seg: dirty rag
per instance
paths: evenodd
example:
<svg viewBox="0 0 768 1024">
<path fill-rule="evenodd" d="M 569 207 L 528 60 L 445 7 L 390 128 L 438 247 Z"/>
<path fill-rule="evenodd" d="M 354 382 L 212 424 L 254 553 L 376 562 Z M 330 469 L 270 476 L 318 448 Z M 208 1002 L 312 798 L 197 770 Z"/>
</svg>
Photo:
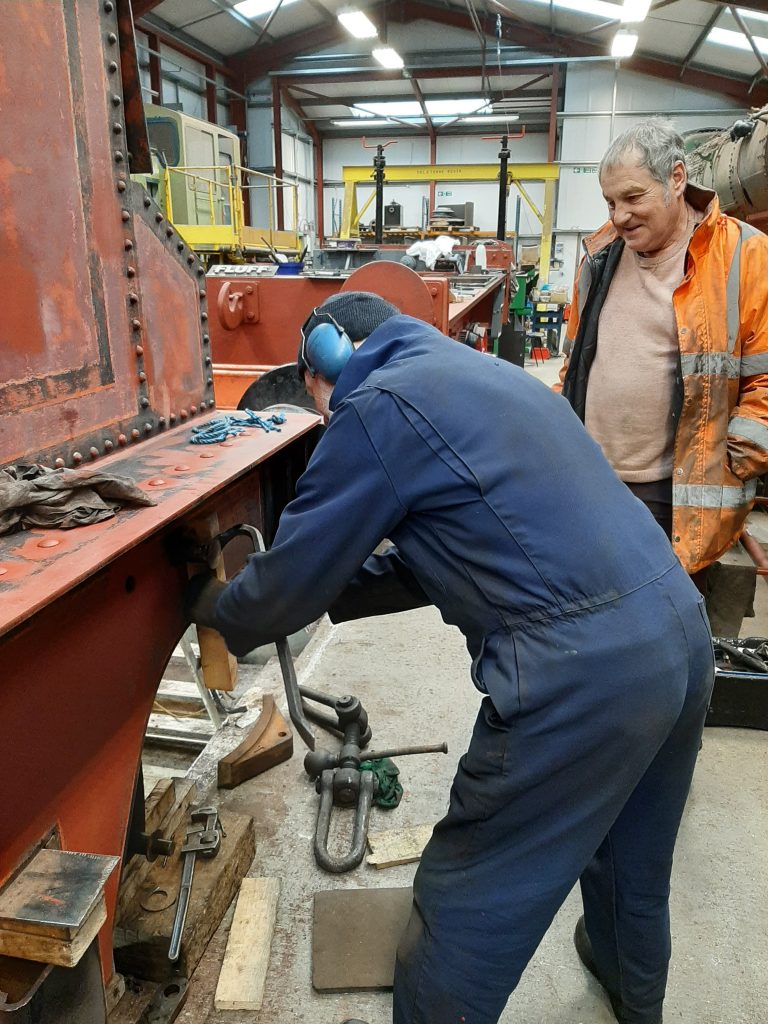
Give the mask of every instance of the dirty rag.
<svg viewBox="0 0 768 1024">
<path fill-rule="evenodd" d="M 18 529 L 43 527 L 65 529 L 97 523 L 112 517 L 126 504 L 148 506 L 157 504 L 129 478 L 101 471 L 85 474 L 69 469 L 53 469 L 37 464 L 9 466 L 0 471 L 0 536 Z"/>
<path fill-rule="evenodd" d="M 365 760 L 360 765 L 360 771 L 371 771 L 379 783 L 373 803 L 384 809 L 393 809 L 398 806 L 403 794 L 403 789 L 398 780 L 399 770 L 393 761 L 388 758 L 374 760 Z"/>
</svg>

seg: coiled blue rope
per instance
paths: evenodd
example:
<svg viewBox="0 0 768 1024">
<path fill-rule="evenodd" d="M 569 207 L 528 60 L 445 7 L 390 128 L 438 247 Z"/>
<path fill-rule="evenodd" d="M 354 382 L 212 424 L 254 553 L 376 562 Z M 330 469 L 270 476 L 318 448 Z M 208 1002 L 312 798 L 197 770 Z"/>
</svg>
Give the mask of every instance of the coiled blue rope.
<svg viewBox="0 0 768 1024">
<path fill-rule="evenodd" d="M 245 418 L 227 414 L 220 416 L 206 424 L 193 427 L 190 442 L 194 444 L 209 444 L 220 443 L 228 438 L 245 433 L 249 427 L 260 428 L 267 432 L 280 432 L 280 426 L 286 422 L 286 417 L 284 413 L 277 413 L 267 417 L 263 417 L 253 410 L 243 410 Z"/>
</svg>

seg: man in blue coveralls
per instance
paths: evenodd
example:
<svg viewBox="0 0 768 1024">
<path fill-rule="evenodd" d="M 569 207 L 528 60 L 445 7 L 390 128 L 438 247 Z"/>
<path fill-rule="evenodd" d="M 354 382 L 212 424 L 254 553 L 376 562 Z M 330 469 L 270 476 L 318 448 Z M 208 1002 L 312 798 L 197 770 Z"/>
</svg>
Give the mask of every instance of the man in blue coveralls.
<svg viewBox="0 0 768 1024">
<path fill-rule="evenodd" d="M 413 913 L 398 952 L 394 990 L 394 1024 L 493 1024 L 573 884 L 580 881 L 585 912 L 575 932 L 578 954 L 604 987 L 621 1024 L 660 1024 L 670 953 L 668 895 L 674 845 L 693 770 L 714 675 L 711 642 L 701 598 L 647 509 L 621 483 L 568 404 L 517 367 L 460 345 L 370 293 L 336 295 L 313 313 L 303 328 L 299 371 L 329 425 L 298 485 L 297 496 L 283 512 L 271 551 L 255 555 L 231 583 L 193 581 L 187 603 L 192 620 L 217 628 L 237 656 L 297 630 L 329 610 L 334 621 L 432 604 L 467 637 L 473 683 L 484 694 L 469 748 L 458 764 L 447 814 L 437 825 L 415 876 Z M 394 547 L 369 558 L 385 537 Z"/>
</svg>

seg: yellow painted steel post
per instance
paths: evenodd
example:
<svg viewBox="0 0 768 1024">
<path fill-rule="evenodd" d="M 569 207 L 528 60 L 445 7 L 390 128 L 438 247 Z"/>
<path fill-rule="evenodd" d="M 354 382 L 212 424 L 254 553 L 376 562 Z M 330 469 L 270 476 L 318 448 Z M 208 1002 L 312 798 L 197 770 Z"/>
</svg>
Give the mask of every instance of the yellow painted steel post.
<svg viewBox="0 0 768 1024">
<path fill-rule="evenodd" d="M 352 228 L 357 219 L 356 198 L 356 180 L 345 180 L 345 184 L 341 228 L 340 235 L 341 239 L 351 239 Z"/>
<path fill-rule="evenodd" d="M 556 180 L 550 178 L 545 184 L 544 205 L 539 267 L 539 285 L 545 284 L 549 282 L 550 263 L 552 247 L 552 233 L 553 229 L 556 186 Z"/>
<path fill-rule="evenodd" d="M 173 223 L 173 213 L 171 189 L 170 172 L 169 168 L 166 166 L 163 171 L 164 191 L 164 210 L 167 220 L 171 223 Z"/>
<path fill-rule="evenodd" d="M 514 180 L 512 182 L 528 204 L 534 214 L 540 222 L 543 222 L 543 216 L 541 212 L 533 201 L 530 195 L 520 181 Z"/>
<path fill-rule="evenodd" d="M 207 188 L 208 186 L 209 204 L 211 221 L 210 222 L 212 226 L 217 224 L 213 188 L 214 182 L 208 179 Z"/>
<path fill-rule="evenodd" d="M 374 190 L 355 216 L 352 227 L 356 229 L 359 225 L 360 220 L 368 208 L 375 199 L 376 197 L 376 191 Z"/>
</svg>

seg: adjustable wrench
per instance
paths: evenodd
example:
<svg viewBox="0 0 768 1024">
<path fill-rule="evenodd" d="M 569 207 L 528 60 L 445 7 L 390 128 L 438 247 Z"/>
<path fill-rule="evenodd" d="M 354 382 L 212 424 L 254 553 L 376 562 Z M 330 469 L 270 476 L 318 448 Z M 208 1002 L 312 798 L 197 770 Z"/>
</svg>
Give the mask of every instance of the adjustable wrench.
<svg viewBox="0 0 768 1024">
<path fill-rule="evenodd" d="M 221 845 L 222 831 L 217 808 L 206 806 L 191 812 L 192 827 L 187 831 L 184 844 L 181 849 L 183 860 L 182 876 L 177 905 L 171 936 L 168 957 L 174 963 L 179 957 L 183 932 L 189 904 L 196 859 L 198 855 L 210 859 L 217 855 Z"/>
</svg>

